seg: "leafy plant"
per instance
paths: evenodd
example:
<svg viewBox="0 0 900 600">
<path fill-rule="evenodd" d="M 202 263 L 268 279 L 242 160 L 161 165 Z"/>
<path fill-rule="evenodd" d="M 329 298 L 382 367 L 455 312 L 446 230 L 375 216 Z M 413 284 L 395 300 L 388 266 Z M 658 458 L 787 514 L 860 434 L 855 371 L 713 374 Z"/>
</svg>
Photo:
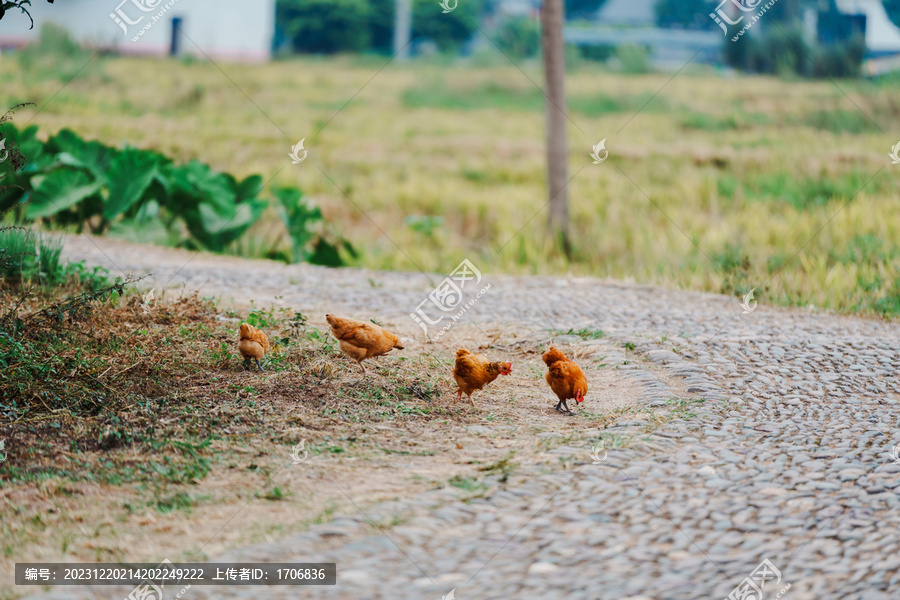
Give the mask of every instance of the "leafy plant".
<svg viewBox="0 0 900 600">
<path fill-rule="evenodd" d="M 649 58 L 650 54 L 649 50 L 644 46 L 632 44 L 624 44 L 616 48 L 616 57 L 620 63 L 623 72 L 629 74 L 641 74 L 648 73 L 652 71 L 651 63 Z"/>
<path fill-rule="evenodd" d="M 655 6 L 656 23 L 659 27 L 668 28 L 691 29 L 703 29 L 709 27 L 710 21 L 710 3 L 706 0 L 657 0 Z"/>
<path fill-rule="evenodd" d="M 484 2 L 480 0 L 467 0 L 458 3 L 457 7 L 450 13 L 443 13 L 438 0 L 412 0 L 412 39 L 427 39 L 433 41 L 442 51 L 451 50 L 470 39 L 476 30 L 476 25 L 480 20 Z M 367 28 L 363 35 L 370 41 L 369 47 L 379 53 L 388 54 L 393 53 L 393 38 L 395 19 L 395 0 L 369 0 L 367 3 L 370 8 L 366 16 Z M 296 3 L 296 0 L 278 0 L 286 5 Z M 346 47 L 355 42 L 342 40 Z M 321 52 L 326 51 L 320 48 L 306 51 Z M 285 22 L 285 29 L 290 28 L 290 23 Z"/>
<path fill-rule="evenodd" d="M 222 252 L 245 233 L 261 216 L 269 202 L 258 197 L 263 187 L 262 177 L 254 174 L 240 181 L 229 174 L 217 172 L 196 159 L 179 166 L 160 153 L 127 146 L 117 149 L 92 141 L 86 141 L 70 130 L 64 129 L 44 143 L 38 140 L 35 126 L 18 131 L 10 125 L 7 138 L 30 159 L 29 168 L 14 173 L 9 186 L 0 190 L 0 211 L 13 209 L 19 223 L 28 223 L 37 220 L 98 234 L 114 229 L 121 233 L 159 230 L 152 241 L 169 241 L 184 247 Z M 301 203 L 302 191 L 284 187 L 278 193 L 281 214 L 294 242 L 294 259 L 335 266 L 343 264 L 338 248 L 343 248 L 355 257 L 351 245 L 325 226 L 320 209 L 306 202 Z M 26 198 L 30 199 L 27 208 L 22 203 Z"/>
<path fill-rule="evenodd" d="M 295 188 L 281 188 L 274 191 L 279 203 L 278 210 L 292 240 L 294 262 L 306 262 L 328 266 L 341 266 L 344 262 L 341 255 L 341 249 L 355 258 L 356 252 L 350 242 L 338 236 L 327 228 L 320 208 L 303 200 L 303 193 Z"/>
<path fill-rule="evenodd" d="M 100 72 L 100 63 L 92 59 L 92 52 L 84 48 L 73 39 L 66 28 L 53 22 L 46 22 L 41 27 L 38 41 L 20 50 L 16 56 L 25 77 L 41 80 L 56 79 L 67 82 L 77 78 L 84 78 Z"/>
<path fill-rule="evenodd" d="M 592 19 L 600 9 L 606 2 L 606 0 L 568 0 L 563 4 L 566 11 L 566 18 L 570 20 L 575 19 Z"/>
<path fill-rule="evenodd" d="M 499 47 L 511 57 L 516 59 L 529 58 L 536 55 L 540 52 L 541 34 L 539 21 L 526 17 L 509 18 L 499 27 L 496 36 L 496 41 Z"/>
<path fill-rule="evenodd" d="M 301 52 L 330 54 L 338 52 L 354 51 L 359 52 L 368 47 L 370 37 L 369 28 L 370 6 L 366 0 L 278 0 L 276 7 L 276 22 L 294 50 Z"/>
<path fill-rule="evenodd" d="M 51 238 L 36 233 L 15 228 L 0 229 L 0 279 L 12 283 L 19 283 L 25 281 L 36 281 L 48 285 L 56 285 L 66 280 L 69 273 L 68 267 L 60 261 L 62 243 L 61 239 Z"/>
</svg>

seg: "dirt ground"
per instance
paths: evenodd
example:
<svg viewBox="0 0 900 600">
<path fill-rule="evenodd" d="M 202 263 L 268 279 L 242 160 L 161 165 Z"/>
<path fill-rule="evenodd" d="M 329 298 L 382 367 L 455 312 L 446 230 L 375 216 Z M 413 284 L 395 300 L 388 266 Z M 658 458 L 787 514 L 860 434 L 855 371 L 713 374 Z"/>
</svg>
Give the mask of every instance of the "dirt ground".
<svg viewBox="0 0 900 600">
<path fill-rule="evenodd" d="M 10 528 L 2 563 L 4 598 L 15 598 L 12 576 L 14 562 L 62 561 L 151 562 L 162 560 L 203 560 L 232 548 L 268 541 L 302 531 L 309 525 L 347 513 L 357 513 L 380 501 L 407 497 L 426 490 L 454 484 L 476 497 L 487 489 L 484 478 L 497 472 L 515 480 L 539 472 L 555 447 L 564 444 L 584 445 L 586 451 L 601 438 L 599 429 L 650 410 L 639 405 L 639 390 L 605 361 L 605 341 L 560 347 L 583 366 L 589 381 L 588 399 L 574 417 L 554 412 L 555 400 L 545 381 L 541 351 L 549 345 L 547 335 L 459 326 L 434 344 L 407 336 L 405 350 L 369 362 L 368 376 L 336 351 L 314 367 L 321 371 L 341 374 L 339 387 L 322 389 L 317 407 L 295 401 L 287 391 L 298 375 L 290 370 L 230 373 L 239 388 L 233 400 L 211 408 L 209 417 L 243 415 L 248 404 L 264 411 L 266 435 L 218 439 L 207 449 L 212 464 L 209 474 L 190 486 L 168 487 L 175 509 L 161 511 L 152 496 L 161 492 L 145 482 L 114 485 L 54 478 L 0 488 L 1 512 Z M 406 411 L 443 409 L 440 418 L 348 421 L 329 415 L 329 408 L 352 402 L 341 393 L 376 382 L 389 386 L 391 374 L 414 356 L 429 363 L 440 384 L 440 397 L 405 404 Z M 457 404 L 451 372 L 456 348 L 477 349 L 486 332 L 496 341 L 483 351 L 494 360 L 512 361 L 514 371 L 474 395 L 474 408 L 465 399 Z M 201 394 L 211 378 L 191 378 L 173 396 Z M 62 451 L 54 460 L 71 462 L 77 457 Z M 94 455 L 96 468 L 103 469 L 103 453 Z M 296 465 L 291 453 L 309 457 Z M 325 331 L 325 323 L 312 319 L 310 324 Z"/>
</svg>

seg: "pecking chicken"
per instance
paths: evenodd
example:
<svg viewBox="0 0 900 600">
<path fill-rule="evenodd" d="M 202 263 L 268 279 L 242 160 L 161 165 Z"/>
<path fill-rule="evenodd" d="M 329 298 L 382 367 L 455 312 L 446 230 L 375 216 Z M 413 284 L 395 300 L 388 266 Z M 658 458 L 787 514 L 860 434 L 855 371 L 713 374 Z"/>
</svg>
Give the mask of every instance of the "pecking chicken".
<svg viewBox="0 0 900 600">
<path fill-rule="evenodd" d="M 335 316 L 327 313 L 326 319 L 331 327 L 333 334 L 338 341 L 341 349 L 346 355 L 357 361 L 364 374 L 367 373 L 362 361 L 369 358 L 381 356 L 388 353 L 394 348 L 402 350 L 404 348 L 398 336 L 375 324 Z"/>
<path fill-rule="evenodd" d="M 552 346 L 542 357 L 548 368 L 546 379 L 552 390 L 557 396 L 559 401 L 555 408 L 559 412 L 564 412 L 568 414 L 573 414 L 566 403 L 568 399 L 575 399 L 577 404 L 583 402 L 587 389 L 587 380 L 581 368 L 567 357 L 560 351 Z"/>
<path fill-rule="evenodd" d="M 463 393 L 467 395 L 470 402 L 475 406 L 474 402 L 471 397 L 472 393 L 492 382 L 500 375 L 509 375 L 511 371 L 511 363 L 497 362 L 490 362 L 483 354 L 474 354 L 464 348 L 460 348 L 457 352 L 455 365 L 453 373 L 454 378 L 459 387 L 456 402 L 460 400 Z"/>
<path fill-rule="evenodd" d="M 244 359 L 244 366 L 249 370 L 251 367 L 250 360 L 254 359 L 259 370 L 263 371 L 259 361 L 269 350 L 269 338 L 264 332 L 246 323 L 242 323 L 239 330 L 240 340 L 239 338 L 238 349 L 241 355 Z"/>
</svg>

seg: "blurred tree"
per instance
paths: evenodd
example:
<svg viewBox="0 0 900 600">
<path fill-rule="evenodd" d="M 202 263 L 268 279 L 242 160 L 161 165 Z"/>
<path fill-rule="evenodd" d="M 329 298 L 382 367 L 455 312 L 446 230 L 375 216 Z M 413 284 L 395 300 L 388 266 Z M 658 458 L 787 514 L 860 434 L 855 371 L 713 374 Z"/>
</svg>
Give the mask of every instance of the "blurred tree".
<svg viewBox="0 0 900 600">
<path fill-rule="evenodd" d="M 883 0 L 883 4 L 888 16 L 895 25 L 900 25 L 900 0 Z"/>
<path fill-rule="evenodd" d="M 802 17 L 803 9 L 807 6 L 817 9 L 819 4 L 818 0 L 778 0 L 775 4 L 766 11 L 765 16 L 766 20 L 773 20 L 783 24 L 799 24 Z M 760 2 L 761 5 L 766 3 Z"/>
<path fill-rule="evenodd" d="M 388 54 L 392 53 L 393 47 L 395 16 L 395 4 L 396 0 L 370 0 L 371 9 L 369 19 L 370 42 L 371 48 L 381 53 Z"/>
<path fill-rule="evenodd" d="M 453 50 L 470 39 L 476 30 L 484 9 L 482 0 L 460 0 L 454 10 L 449 13 L 443 13 L 440 4 L 437 0 L 413 0 L 413 38 L 427 38 L 433 40 L 442 51 Z"/>
<path fill-rule="evenodd" d="M 847 25 L 846 18 L 839 14 L 834 0 L 780 0 L 785 5 L 779 10 L 770 9 L 766 14 L 766 21 L 771 15 L 774 26 L 755 29 L 736 42 L 732 42 L 730 37 L 725 38 L 725 59 L 727 64 L 749 72 L 810 77 L 858 77 L 865 52 L 864 39 L 854 34 L 851 27 L 838 27 L 834 24 Z M 801 21 L 803 10 L 808 7 L 818 11 L 819 40 L 809 40 L 804 37 Z M 833 35 L 837 29 L 848 29 L 840 35 Z M 822 42 L 821 35 L 823 31 L 831 33 L 825 36 L 827 41 Z"/>
<path fill-rule="evenodd" d="M 657 26 L 671 28 L 698 29 L 707 28 L 711 22 L 709 15 L 713 7 L 708 0 L 657 0 L 655 8 Z"/>
<path fill-rule="evenodd" d="M 565 0 L 565 12 L 567 20 L 576 19 L 591 19 L 607 1 L 605 0 Z"/>
<path fill-rule="evenodd" d="M 28 16 L 31 23 L 31 29 L 34 23 L 29 11 L 25 7 L 31 5 L 31 0 L 13 0 L 11 1 L 0 1 L 0 20 L 4 17 L 8 9 L 14 9 L 18 8 L 23 13 Z M 52 4 L 55 0 L 47 0 L 48 3 Z"/>
<path fill-rule="evenodd" d="M 443 13 L 439 0 L 412 0 L 413 10 L 413 39 L 426 38 L 433 40 L 442 51 L 453 50 L 471 38 L 482 15 L 484 4 L 483 0 L 460 0 L 453 12 Z M 370 0 L 371 10 L 369 20 L 371 39 L 371 48 L 381 53 L 391 53 L 393 46 L 393 36 L 395 13 L 395 0 Z"/>
<path fill-rule="evenodd" d="M 293 49 L 299 52 L 330 54 L 343 51 L 358 52 L 368 48 L 370 40 L 370 6 L 368 0 L 278 0 L 276 4 L 276 21 L 290 42 Z M 394 14 L 392 9 L 389 13 L 391 20 Z"/>
<path fill-rule="evenodd" d="M 709 15 L 715 8 L 718 3 L 711 0 L 657 0 L 655 7 L 657 24 L 661 27 L 678 27 L 688 29 L 704 29 L 709 27 L 712 22 Z M 779 0 L 766 11 L 766 18 L 783 23 L 792 23 L 801 18 L 803 7 L 810 6 L 817 9 L 821 3 L 817 0 Z M 833 4 L 834 0 L 825 0 L 825 3 Z M 762 6 L 763 2 L 759 1 L 757 6 Z"/>
<path fill-rule="evenodd" d="M 497 45 L 511 57 L 517 59 L 533 57 L 539 53 L 541 42 L 541 28 L 540 23 L 529 17 L 515 17 L 504 20 L 501 24 L 494 35 Z"/>
</svg>

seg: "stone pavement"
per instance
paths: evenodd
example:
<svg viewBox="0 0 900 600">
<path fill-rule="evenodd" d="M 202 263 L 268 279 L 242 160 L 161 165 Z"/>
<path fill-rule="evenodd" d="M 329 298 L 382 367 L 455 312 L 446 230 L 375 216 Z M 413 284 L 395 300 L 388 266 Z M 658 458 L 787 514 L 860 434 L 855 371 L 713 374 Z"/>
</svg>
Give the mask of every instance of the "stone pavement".
<svg viewBox="0 0 900 600">
<path fill-rule="evenodd" d="M 710 400 L 682 418 L 665 424 L 632 447 L 610 449 L 607 460 L 593 465 L 587 448 L 561 448 L 572 455 L 566 468 L 555 453 L 540 472 L 515 485 L 498 483 L 485 496 L 462 502 L 460 489 L 442 489 L 339 518 L 277 543 L 237 550 L 213 560 L 337 562 L 337 587 L 194 587 L 185 598 L 440 598 L 455 589 L 455 598 L 542 598 L 640 600 L 723 599 L 766 558 L 780 573 L 780 580 L 765 584 L 765 599 L 780 596 L 789 600 L 900 599 L 900 447 L 900 324 L 761 306 L 746 314 L 734 298 L 586 279 L 490 277 L 492 288 L 466 315 L 480 325 L 562 330 L 602 329 L 607 343 L 631 348 L 631 370 L 622 373 L 654 386 L 648 365 L 658 365 L 684 381 L 692 397 Z M 126 270 L 154 270 L 150 286 L 181 285 L 242 302 L 250 301 L 237 287 L 250 284 L 260 305 L 280 296 L 285 305 L 301 309 L 364 310 L 416 330 L 408 316 L 433 286 L 424 275 L 267 264 L 204 255 L 181 267 L 190 254 L 166 249 L 150 251 L 105 240 L 69 239 L 66 248 L 71 257 Z M 736 595 L 742 600 L 759 600 L 753 595 Z"/>
</svg>

